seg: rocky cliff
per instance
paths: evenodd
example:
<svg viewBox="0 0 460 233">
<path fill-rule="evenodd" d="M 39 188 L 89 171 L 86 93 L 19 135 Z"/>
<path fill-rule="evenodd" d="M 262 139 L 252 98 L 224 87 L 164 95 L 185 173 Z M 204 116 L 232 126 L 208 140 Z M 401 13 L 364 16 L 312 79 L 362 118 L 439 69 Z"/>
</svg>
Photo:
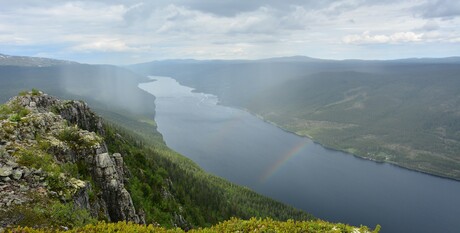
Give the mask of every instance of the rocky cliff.
<svg viewBox="0 0 460 233">
<path fill-rule="evenodd" d="M 57 207 L 63 203 L 67 206 L 71 203 L 71 210 L 86 210 L 92 219 L 105 219 L 111 221 L 130 221 L 138 223 L 143 223 L 145 219 L 136 212 L 130 195 L 125 186 L 129 173 L 125 168 L 122 155 L 117 153 L 109 154 L 104 139 L 104 132 L 100 118 L 94 114 L 84 102 L 78 101 L 63 101 L 38 91 L 34 90 L 30 92 L 25 92 L 13 98 L 0 108 L 0 227 L 19 223 L 26 220 L 33 221 L 34 213 L 46 213 L 47 203 L 57 203 Z M 45 210 L 41 212 L 37 210 L 39 202 Z"/>
</svg>

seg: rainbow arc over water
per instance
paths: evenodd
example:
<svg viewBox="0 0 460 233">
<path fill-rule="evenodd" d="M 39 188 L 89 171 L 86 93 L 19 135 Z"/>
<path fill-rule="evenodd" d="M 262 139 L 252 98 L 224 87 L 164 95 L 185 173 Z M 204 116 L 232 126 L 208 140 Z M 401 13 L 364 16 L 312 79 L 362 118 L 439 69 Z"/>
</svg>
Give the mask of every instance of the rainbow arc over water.
<svg viewBox="0 0 460 233">
<path fill-rule="evenodd" d="M 260 181 L 263 183 L 267 181 L 285 164 L 291 159 L 295 157 L 300 154 L 301 154 L 301 150 L 302 151 L 311 144 L 311 141 L 305 139 L 293 147 L 288 150 L 274 163 L 267 169 L 265 171 L 260 177 Z"/>
</svg>

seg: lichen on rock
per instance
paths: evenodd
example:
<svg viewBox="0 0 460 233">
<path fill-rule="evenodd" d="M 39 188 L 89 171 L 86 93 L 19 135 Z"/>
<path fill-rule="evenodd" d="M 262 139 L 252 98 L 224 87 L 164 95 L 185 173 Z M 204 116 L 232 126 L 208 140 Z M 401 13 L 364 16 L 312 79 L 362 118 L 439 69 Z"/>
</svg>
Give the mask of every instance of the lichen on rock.
<svg viewBox="0 0 460 233">
<path fill-rule="evenodd" d="M 63 101 L 38 91 L 24 92 L 11 99 L 5 104 L 0 106 L 0 215 L 34 202 L 36 198 L 49 198 L 68 203 L 71 200 L 76 208 L 86 209 L 96 218 L 117 221 L 123 220 L 137 222 L 144 222 L 137 214 L 129 194 L 124 185 L 125 178 L 123 160 L 120 154 L 111 155 L 107 153 L 107 147 L 103 139 L 104 134 L 101 119 L 92 112 L 86 103 L 79 101 Z"/>
</svg>

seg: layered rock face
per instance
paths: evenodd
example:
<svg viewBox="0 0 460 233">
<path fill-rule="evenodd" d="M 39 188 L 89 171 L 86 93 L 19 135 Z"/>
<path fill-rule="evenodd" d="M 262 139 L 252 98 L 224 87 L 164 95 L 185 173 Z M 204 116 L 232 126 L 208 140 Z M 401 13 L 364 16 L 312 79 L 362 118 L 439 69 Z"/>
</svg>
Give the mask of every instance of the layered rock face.
<svg viewBox="0 0 460 233">
<path fill-rule="evenodd" d="M 123 220 L 127 220 L 137 222 L 141 221 L 138 216 L 137 216 L 129 193 L 124 187 L 124 170 L 123 159 L 121 155 L 117 153 L 110 155 L 107 153 L 101 153 L 91 158 L 94 166 L 93 172 L 95 181 L 100 185 L 103 193 L 103 198 L 107 205 L 108 212 L 111 219 L 116 221 Z"/>
<path fill-rule="evenodd" d="M 94 217 L 111 221 L 131 221 L 142 224 L 145 220 L 137 214 L 130 195 L 124 186 L 127 179 L 122 154 L 109 154 L 105 143 L 103 139 L 104 133 L 101 120 L 90 110 L 86 103 L 79 101 L 63 101 L 37 91 L 27 93 L 13 98 L 0 109 L 0 209 L 5 210 L 15 205 L 21 205 L 31 201 L 35 194 L 58 199 L 64 202 L 74 201 L 75 206 L 89 210 Z"/>
</svg>

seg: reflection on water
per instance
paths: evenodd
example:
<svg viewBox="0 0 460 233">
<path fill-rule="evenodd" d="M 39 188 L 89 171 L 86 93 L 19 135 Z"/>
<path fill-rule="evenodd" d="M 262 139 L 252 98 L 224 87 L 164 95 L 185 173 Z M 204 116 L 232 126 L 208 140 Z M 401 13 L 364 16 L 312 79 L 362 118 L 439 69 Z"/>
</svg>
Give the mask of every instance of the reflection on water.
<svg viewBox="0 0 460 233">
<path fill-rule="evenodd" d="M 382 225 L 382 232 L 457 232 L 460 227 L 460 182 L 440 178 L 399 168 L 388 164 L 380 164 L 360 159 L 344 153 L 326 149 L 310 140 L 286 132 L 238 109 L 217 105 L 218 99 L 212 95 L 200 93 L 193 93 L 191 88 L 182 86 L 173 79 L 165 77 L 155 77 L 156 81 L 138 85 L 143 89 L 156 96 L 156 119 L 159 130 L 163 135 L 168 146 L 190 158 L 207 171 L 271 197 L 311 213 L 318 217 L 331 221 L 344 222 L 355 225 L 367 225 L 372 227 L 378 224 Z"/>
</svg>

